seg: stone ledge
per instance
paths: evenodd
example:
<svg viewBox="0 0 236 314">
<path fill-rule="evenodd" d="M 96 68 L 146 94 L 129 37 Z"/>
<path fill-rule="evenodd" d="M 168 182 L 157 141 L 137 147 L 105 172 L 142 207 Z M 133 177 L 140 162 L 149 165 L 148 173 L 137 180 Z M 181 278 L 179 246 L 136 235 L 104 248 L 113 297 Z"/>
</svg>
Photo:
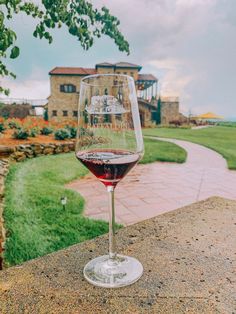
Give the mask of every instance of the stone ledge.
<svg viewBox="0 0 236 314">
<path fill-rule="evenodd" d="M 230 313 L 234 312 L 236 307 L 235 295 L 236 291 L 235 255 L 236 251 L 236 202 L 215 197 L 156 217 L 152 219 L 119 230 L 117 237 L 120 252 L 138 258 L 144 266 L 144 274 L 138 282 L 128 287 L 116 289 L 106 289 L 94 287 L 85 281 L 82 274 L 83 267 L 90 259 L 107 252 L 107 236 L 100 237 L 23 264 L 1 272 L 0 285 L 1 314 L 16 313 L 71 313 L 165 313 L 169 314 L 188 313 L 201 314 Z"/>
</svg>

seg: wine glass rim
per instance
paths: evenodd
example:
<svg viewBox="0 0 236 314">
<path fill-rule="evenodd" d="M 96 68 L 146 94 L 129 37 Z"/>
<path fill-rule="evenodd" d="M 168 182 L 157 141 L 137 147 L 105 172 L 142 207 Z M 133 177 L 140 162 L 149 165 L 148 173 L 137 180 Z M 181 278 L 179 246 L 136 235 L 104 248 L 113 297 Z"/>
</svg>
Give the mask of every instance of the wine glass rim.
<svg viewBox="0 0 236 314">
<path fill-rule="evenodd" d="M 127 82 L 122 82 L 122 84 L 114 84 L 109 86 L 111 87 L 115 86 L 116 87 L 123 87 L 127 85 L 131 82 L 135 82 L 134 81 L 133 77 L 129 76 L 130 75 L 120 74 L 111 73 L 103 74 L 102 73 L 100 74 L 89 75 L 81 79 L 81 84 L 83 84 L 89 86 L 97 86 L 95 87 L 103 86 L 107 86 L 107 84 L 101 83 L 102 84 L 98 84 L 88 83 L 84 81 L 87 79 L 99 77 L 105 76 L 110 77 L 108 76 L 118 77 L 122 77 L 127 79 Z"/>
</svg>

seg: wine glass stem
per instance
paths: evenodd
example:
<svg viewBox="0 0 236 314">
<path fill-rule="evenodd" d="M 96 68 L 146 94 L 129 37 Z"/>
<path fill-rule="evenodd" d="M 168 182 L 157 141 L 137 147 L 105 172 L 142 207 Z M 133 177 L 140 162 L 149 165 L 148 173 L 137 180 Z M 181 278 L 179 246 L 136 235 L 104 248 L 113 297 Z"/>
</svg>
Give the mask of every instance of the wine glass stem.
<svg viewBox="0 0 236 314">
<path fill-rule="evenodd" d="M 109 196 L 109 255 L 110 259 L 115 260 L 116 258 L 117 253 L 116 250 L 115 229 L 115 216 L 114 197 L 114 187 L 112 186 L 108 186 L 107 189 Z"/>
</svg>

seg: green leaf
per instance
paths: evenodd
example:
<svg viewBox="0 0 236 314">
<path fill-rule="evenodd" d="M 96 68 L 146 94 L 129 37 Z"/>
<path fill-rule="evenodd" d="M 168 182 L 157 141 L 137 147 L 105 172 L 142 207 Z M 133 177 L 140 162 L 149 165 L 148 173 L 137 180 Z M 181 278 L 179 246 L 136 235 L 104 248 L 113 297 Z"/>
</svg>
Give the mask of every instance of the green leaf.
<svg viewBox="0 0 236 314">
<path fill-rule="evenodd" d="M 19 47 L 15 46 L 14 46 L 11 51 L 10 58 L 13 59 L 17 58 L 19 56 L 20 52 L 20 51 Z"/>
</svg>

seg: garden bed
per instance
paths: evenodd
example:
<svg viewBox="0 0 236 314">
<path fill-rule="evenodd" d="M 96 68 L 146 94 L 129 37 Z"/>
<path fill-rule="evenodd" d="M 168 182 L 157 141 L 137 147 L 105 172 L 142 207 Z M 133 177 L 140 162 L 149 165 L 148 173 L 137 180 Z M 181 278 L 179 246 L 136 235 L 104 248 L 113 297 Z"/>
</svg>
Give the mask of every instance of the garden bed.
<svg viewBox="0 0 236 314">
<path fill-rule="evenodd" d="M 54 139 L 54 135 L 53 134 L 47 135 L 40 135 L 40 134 L 35 137 L 29 137 L 29 138 L 24 140 L 20 139 L 16 139 L 12 137 L 14 132 L 14 130 L 8 129 L 10 130 L 5 130 L 3 134 L 2 132 L 0 135 L 0 145 L 14 147 L 23 144 L 32 144 L 39 143 L 37 144 L 59 143 L 63 143 L 66 141 L 62 140 L 58 140 Z"/>
</svg>

